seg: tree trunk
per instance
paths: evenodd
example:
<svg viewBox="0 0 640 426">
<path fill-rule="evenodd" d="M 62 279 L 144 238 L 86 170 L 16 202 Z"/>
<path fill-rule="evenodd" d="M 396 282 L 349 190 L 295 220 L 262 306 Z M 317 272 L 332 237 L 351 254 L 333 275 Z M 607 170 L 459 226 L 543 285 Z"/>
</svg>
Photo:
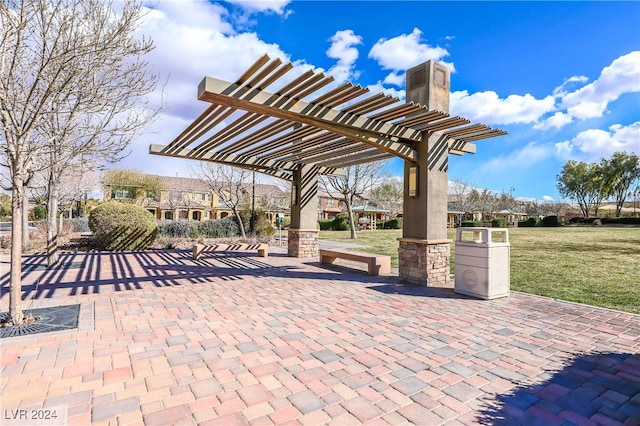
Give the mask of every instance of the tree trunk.
<svg viewBox="0 0 640 426">
<path fill-rule="evenodd" d="M 349 223 L 351 231 L 351 239 L 357 239 L 356 227 L 355 224 L 353 216 L 352 207 L 350 202 L 346 201 L 345 203 L 347 208 Z"/>
<path fill-rule="evenodd" d="M 243 222 L 239 212 L 237 208 L 235 207 L 234 206 L 233 211 L 233 212 L 237 220 L 241 235 L 242 239 L 244 240 L 246 239 L 246 235 Z"/>
<path fill-rule="evenodd" d="M 14 325 L 22 324 L 24 317 L 22 309 L 21 290 L 21 265 L 22 247 L 21 243 L 22 219 L 22 206 L 24 193 L 23 178 L 18 172 L 13 177 L 12 200 L 12 223 L 11 246 L 11 257 L 9 313 L 10 318 Z"/>
<path fill-rule="evenodd" d="M 21 229 L 22 233 L 22 251 L 24 252 L 28 249 L 29 243 L 29 232 L 28 209 L 28 203 L 27 190 L 26 185 L 23 190 L 24 196 L 24 201 L 22 204 L 22 213 L 23 221 Z"/>
<path fill-rule="evenodd" d="M 57 238 L 58 234 L 57 222 L 58 200 L 57 194 L 58 192 L 58 188 L 52 173 L 50 173 L 49 182 L 49 189 L 47 197 L 47 263 L 49 267 L 56 265 L 59 261 L 58 246 Z"/>
</svg>

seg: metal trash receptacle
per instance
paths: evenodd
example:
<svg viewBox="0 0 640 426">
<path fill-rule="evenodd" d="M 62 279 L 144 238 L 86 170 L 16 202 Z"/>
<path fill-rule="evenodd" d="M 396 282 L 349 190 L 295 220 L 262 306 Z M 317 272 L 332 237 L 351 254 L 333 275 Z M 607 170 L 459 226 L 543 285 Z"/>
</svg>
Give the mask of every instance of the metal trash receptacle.
<svg viewBox="0 0 640 426">
<path fill-rule="evenodd" d="M 509 296 L 510 290 L 510 246 L 507 228 L 458 227 L 456 232 L 455 251 L 455 277 L 454 292 L 484 299 L 492 299 Z"/>
</svg>

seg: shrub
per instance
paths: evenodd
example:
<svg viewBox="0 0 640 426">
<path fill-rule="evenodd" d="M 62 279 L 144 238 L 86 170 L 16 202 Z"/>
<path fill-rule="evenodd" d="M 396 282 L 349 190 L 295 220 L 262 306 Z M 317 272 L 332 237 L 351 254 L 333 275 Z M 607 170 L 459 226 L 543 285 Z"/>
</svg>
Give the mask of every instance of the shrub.
<svg viewBox="0 0 640 426">
<path fill-rule="evenodd" d="M 496 218 L 491 221 L 491 226 L 495 228 L 507 228 L 508 226 L 508 222 L 506 218 Z"/>
<path fill-rule="evenodd" d="M 635 225 L 640 225 L 640 217 L 622 217 L 624 218 L 620 218 L 620 224 Z"/>
<path fill-rule="evenodd" d="M 538 218 L 531 217 L 525 221 L 519 221 L 518 223 L 518 227 L 536 227 L 541 226 L 541 220 Z"/>
<path fill-rule="evenodd" d="M 482 221 L 462 221 L 460 226 L 463 227 L 482 227 L 483 223 Z"/>
<path fill-rule="evenodd" d="M 93 233 L 93 241 L 96 248 L 103 250 L 117 251 L 128 250 L 140 250 L 145 249 L 151 245 L 156 237 L 158 229 L 154 216 L 147 210 L 137 205 L 114 202 L 108 202 L 98 206 L 89 214 L 89 227 Z"/>
<path fill-rule="evenodd" d="M 338 215 L 333 219 L 332 224 L 332 229 L 336 231 L 344 231 L 349 229 L 349 226 L 347 220 L 347 216 L 345 215 Z"/>
<path fill-rule="evenodd" d="M 33 220 L 41 220 L 46 218 L 46 206 L 42 205 L 36 205 L 33 209 Z"/>
<path fill-rule="evenodd" d="M 265 212 L 261 209 L 257 209 L 253 211 L 254 225 L 254 233 L 256 237 L 263 239 L 272 235 L 275 231 L 273 227 L 269 221 Z M 248 234 L 251 228 L 251 208 L 244 208 L 240 213 L 243 223 L 245 231 Z"/>
<path fill-rule="evenodd" d="M 162 236 L 173 238 L 180 238 L 197 237 L 198 233 L 198 222 L 194 222 L 185 220 L 171 221 L 163 221 L 158 221 L 158 234 Z"/>
<path fill-rule="evenodd" d="M 239 232 L 239 228 L 235 218 L 227 217 L 222 219 L 216 219 L 200 222 L 199 223 L 197 228 L 198 236 L 210 238 L 231 238 L 237 236 Z"/>
<path fill-rule="evenodd" d="M 545 227 L 558 227 L 559 225 L 558 217 L 554 215 L 552 216 L 545 216 L 542 220 L 542 226 Z"/>
<path fill-rule="evenodd" d="M 327 231 L 332 230 L 333 220 L 318 220 L 319 227 L 321 231 Z"/>
<path fill-rule="evenodd" d="M 67 223 L 71 228 L 73 232 L 89 232 L 90 230 L 87 217 L 78 217 L 71 219 L 65 219 L 64 222 L 65 226 Z"/>
<path fill-rule="evenodd" d="M 601 226 L 602 224 L 602 220 L 600 219 L 595 219 L 591 222 L 593 226 Z"/>
<path fill-rule="evenodd" d="M 382 222 L 382 229 L 402 229 L 403 225 L 402 219 L 400 218 L 395 218 L 384 222 Z"/>
</svg>

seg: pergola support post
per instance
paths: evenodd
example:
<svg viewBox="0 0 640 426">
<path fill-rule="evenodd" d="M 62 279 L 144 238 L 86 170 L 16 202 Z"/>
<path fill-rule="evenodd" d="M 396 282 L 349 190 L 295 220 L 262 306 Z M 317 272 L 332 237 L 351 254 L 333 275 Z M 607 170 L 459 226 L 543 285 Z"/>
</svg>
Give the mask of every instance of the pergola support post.
<svg viewBox="0 0 640 426">
<path fill-rule="evenodd" d="M 450 287 L 450 246 L 451 240 L 447 239 L 448 159 L 448 142 L 441 132 L 424 132 L 422 142 L 415 144 L 414 148 L 417 152 L 417 162 L 405 161 L 404 170 L 403 237 L 399 239 L 399 276 L 401 280 L 416 284 L 443 287 Z M 421 104 L 432 110 L 449 113 L 450 73 L 447 67 L 434 61 L 428 61 L 407 71 L 406 75 L 407 101 Z"/>
<path fill-rule="evenodd" d="M 301 164 L 294 171 L 292 185 L 291 216 L 291 223 L 288 233 L 288 257 L 310 258 L 319 256 L 319 234 L 317 218 L 318 192 L 318 183 L 319 167 Z"/>
</svg>

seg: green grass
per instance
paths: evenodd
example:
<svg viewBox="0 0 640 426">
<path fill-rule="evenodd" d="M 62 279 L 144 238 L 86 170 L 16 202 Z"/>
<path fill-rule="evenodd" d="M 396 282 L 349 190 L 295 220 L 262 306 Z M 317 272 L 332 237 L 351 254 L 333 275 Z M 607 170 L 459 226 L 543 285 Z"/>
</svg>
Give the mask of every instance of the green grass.
<svg viewBox="0 0 640 426">
<path fill-rule="evenodd" d="M 511 246 L 511 288 L 518 291 L 640 314 L 640 228 L 594 227 L 562 227 L 558 228 L 521 228 L 508 230 Z M 357 240 L 351 240 L 349 232 L 321 231 L 320 239 L 354 243 L 364 246 L 361 250 L 391 256 L 393 268 L 398 266 L 398 239 L 402 235 L 400 230 L 359 231 Z M 451 243 L 451 273 L 455 270 L 454 260 L 455 242 Z M 450 229 L 448 238 L 455 239 L 455 231 Z"/>
</svg>

